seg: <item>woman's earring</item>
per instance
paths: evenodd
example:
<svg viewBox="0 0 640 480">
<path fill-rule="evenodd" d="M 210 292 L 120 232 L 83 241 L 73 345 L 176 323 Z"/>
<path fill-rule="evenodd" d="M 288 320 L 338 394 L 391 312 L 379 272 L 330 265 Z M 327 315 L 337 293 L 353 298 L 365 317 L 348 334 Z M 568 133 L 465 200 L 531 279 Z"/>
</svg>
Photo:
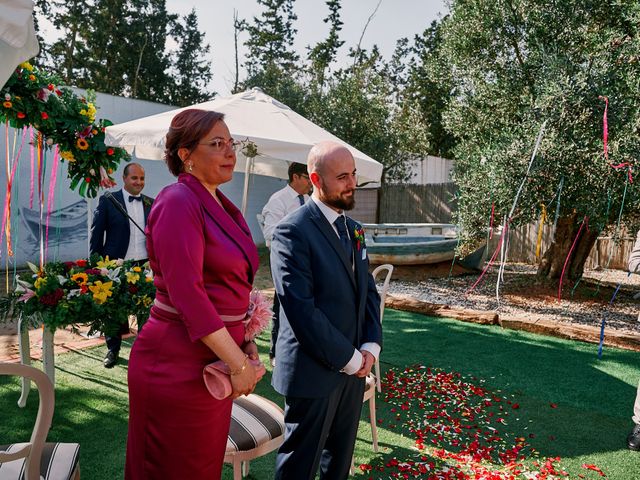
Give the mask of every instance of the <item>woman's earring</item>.
<svg viewBox="0 0 640 480">
<path fill-rule="evenodd" d="M 185 165 L 187 169 L 187 171 L 191 173 L 193 169 L 193 163 L 191 162 L 187 163 L 185 163 Z"/>
</svg>

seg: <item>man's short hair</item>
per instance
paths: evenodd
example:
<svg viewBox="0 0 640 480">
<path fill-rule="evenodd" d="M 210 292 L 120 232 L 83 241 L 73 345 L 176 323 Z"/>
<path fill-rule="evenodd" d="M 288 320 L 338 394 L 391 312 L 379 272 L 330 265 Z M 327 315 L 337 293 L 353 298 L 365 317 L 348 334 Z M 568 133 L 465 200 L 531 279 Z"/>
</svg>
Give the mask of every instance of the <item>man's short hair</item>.
<svg viewBox="0 0 640 480">
<path fill-rule="evenodd" d="M 128 163 L 125 167 L 123 171 L 123 177 L 127 177 L 129 175 L 129 171 L 132 166 L 136 166 L 142 169 L 144 173 L 144 169 L 140 164 L 133 162 L 132 163 Z"/>
<path fill-rule="evenodd" d="M 308 172 L 306 164 L 294 162 L 289 166 L 288 171 L 288 176 L 289 182 L 290 184 L 293 180 L 293 176 L 294 174 L 301 175 L 308 175 Z"/>
</svg>

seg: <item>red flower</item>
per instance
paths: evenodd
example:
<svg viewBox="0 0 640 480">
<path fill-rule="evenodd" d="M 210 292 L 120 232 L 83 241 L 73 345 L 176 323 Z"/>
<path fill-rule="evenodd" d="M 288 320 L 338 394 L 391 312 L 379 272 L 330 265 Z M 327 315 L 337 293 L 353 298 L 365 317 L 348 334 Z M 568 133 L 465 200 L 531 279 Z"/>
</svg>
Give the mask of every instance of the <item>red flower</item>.
<svg viewBox="0 0 640 480">
<path fill-rule="evenodd" d="M 550 407 L 554 409 L 558 407 L 559 406 L 555 403 L 550 403 Z"/>
<path fill-rule="evenodd" d="M 26 114 L 22 112 L 18 112 L 17 114 L 17 118 L 22 119 L 24 119 L 26 116 Z"/>
<path fill-rule="evenodd" d="M 47 120 L 49 117 L 47 113 L 45 112 L 41 112 L 41 117 L 43 120 Z"/>
<path fill-rule="evenodd" d="M 75 262 L 79 267 L 83 267 L 83 268 L 87 266 L 87 261 L 83 259 L 79 259 Z"/>
<path fill-rule="evenodd" d="M 90 177 L 86 177 L 85 180 L 86 183 L 90 183 L 91 182 L 91 178 Z"/>
<path fill-rule="evenodd" d="M 49 89 L 47 90 L 54 91 L 55 88 L 53 84 L 49 83 L 51 84 L 48 84 L 47 88 Z"/>
<path fill-rule="evenodd" d="M 130 285 L 129 288 L 129 293 L 134 294 L 138 292 L 138 287 L 134 285 Z"/>
<path fill-rule="evenodd" d="M 64 295 L 64 293 L 62 289 L 59 288 L 54 291 L 48 294 L 42 295 L 39 299 L 41 303 L 50 306 L 56 306 Z"/>
<path fill-rule="evenodd" d="M 114 154 L 114 152 L 115 152 L 113 148 L 107 148 L 106 153 L 110 156 Z"/>
</svg>

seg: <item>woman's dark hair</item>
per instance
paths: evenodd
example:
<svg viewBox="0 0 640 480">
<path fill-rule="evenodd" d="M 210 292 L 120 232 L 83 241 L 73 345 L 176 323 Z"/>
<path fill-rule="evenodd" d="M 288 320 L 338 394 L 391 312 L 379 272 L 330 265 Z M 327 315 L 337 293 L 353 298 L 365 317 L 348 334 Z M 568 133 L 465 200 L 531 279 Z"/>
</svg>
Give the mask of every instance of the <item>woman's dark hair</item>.
<svg viewBox="0 0 640 480">
<path fill-rule="evenodd" d="M 165 161 L 171 173 L 175 176 L 177 176 L 184 171 L 184 165 L 177 152 L 181 148 L 187 148 L 190 152 L 194 150 L 200 141 L 213 127 L 217 122 L 223 120 L 224 114 L 219 112 L 196 109 L 187 109 L 174 116 L 166 136 L 165 153 Z"/>
</svg>

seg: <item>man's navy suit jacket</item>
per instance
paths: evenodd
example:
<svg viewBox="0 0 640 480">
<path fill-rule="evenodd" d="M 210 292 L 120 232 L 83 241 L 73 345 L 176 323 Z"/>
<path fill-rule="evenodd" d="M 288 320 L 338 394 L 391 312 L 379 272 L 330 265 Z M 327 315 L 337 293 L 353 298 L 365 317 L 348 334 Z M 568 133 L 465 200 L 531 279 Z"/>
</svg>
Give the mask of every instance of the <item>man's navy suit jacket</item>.
<svg viewBox="0 0 640 480">
<path fill-rule="evenodd" d="M 130 238 L 130 224 L 129 220 L 114 204 L 111 200 L 104 195 L 100 197 L 98 205 L 93 215 L 90 240 L 90 254 L 98 254 L 104 257 L 108 255 L 110 259 L 124 258 L 127 252 Z M 144 212 L 144 224 L 139 226 L 144 229 L 146 225 L 148 215 L 151 209 L 153 198 L 143 195 L 142 200 Z M 126 207 L 124 201 L 124 196 L 122 190 L 118 190 L 112 194 L 114 198 L 126 211 Z"/>
<path fill-rule="evenodd" d="M 353 356 L 354 348 L 359 349 L 363 343 L 374 342 L 382 346 L 382 332 L 380 320 L 380 300 L 374 281 L 368 270 L 368 260 L 364 246 L 352 241 L 353 267 L 335 231 L 314 201 L 310 201 L 283 219 L 276 227 L 271 245 L 271 265 L 275 288 L 281 304 L 279 333 L 276 348 L 277 354 L 272 383 L 277 392 L 287 396 L 303 398 L 326 397 L 338 384 L 342 370 Z M 347 227 L 352 238 L 359 225 L 347 216 Z"/>
</svg>

